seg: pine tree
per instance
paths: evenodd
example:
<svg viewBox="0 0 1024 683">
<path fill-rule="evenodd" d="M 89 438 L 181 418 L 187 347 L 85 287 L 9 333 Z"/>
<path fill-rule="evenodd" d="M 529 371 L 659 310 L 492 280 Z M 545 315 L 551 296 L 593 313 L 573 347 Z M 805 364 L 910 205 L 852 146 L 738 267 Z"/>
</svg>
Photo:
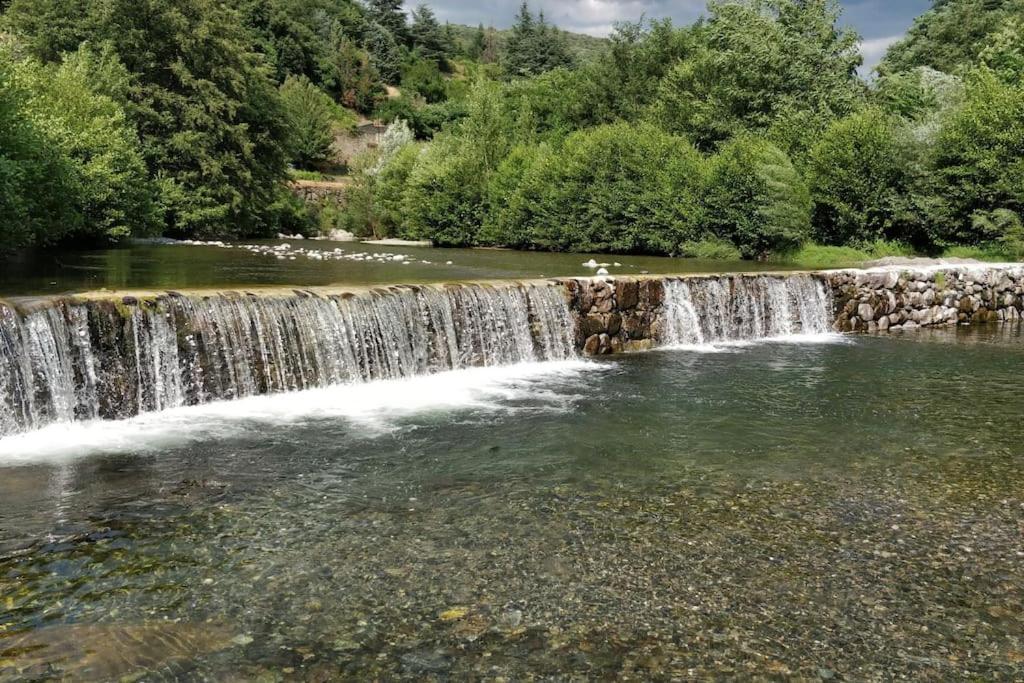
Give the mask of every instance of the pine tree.
<svg viewBox="0 0 1024 683">
<path fill-rule="evenodd" d="M 412 13 L 413 20 L 410 32 L 414 49 L 419 52 L 421 57 L 443 67 L 447 65 L 448 50 L 446 44 L 445 35 L 432 9 L 427 4 L 420 4 Z"/>
<path fill-rule="evenodd" d="M 289 156 L 289 161 L 298 167 L 306 168 L 313 167 L 328 160 L 334 139 L 333 128 L 337 106 L 327 94 L 303 76 L 289 76 L 280 87 L 281 101 L 288 126 L 287 149 Z"/>
<path fill-rule="evenodd" d="M 377 22 L 372 22 L 368 25 L 364 41 L 366 49 L 370 54 L 372 63 L 382 81 L 391 85 L 397 84 L 401 77 L 401 71 L 403 56 L 402 51 L 391 32 Z"/>
<path fill-rule="evenodd" d="M 403 9 L 403 0 L 368 0 L 367 4 L 370 18 L 388 30 L 399 44 L 411 45 L 411 39 L 407 22 L 407 17 Z"/>
<path fill-rule="evenodd" d="M 461 54 L 463 53 L 462 47 L 455 35 L 454 29 L 450 22 L 446 22 L 444 29 L 444 41 L 446 54 L 451 57 Z"/>
<path fill-rule="evenodd" d="M 480 60 L 485 52 L 487 45 L 487 36 L 483 24 L 481 23 L 473 37 L 467 52 L 469 57 L 474 60 Z"/>
<path fill-rule="evenodd" d="M 548 25 L 542 11 L 536 19 L 529 10 L 528 4 L 524 0 L 520 9 L 508 40 L 505 62 L 506 71 L 513 77 L 530 77 L 559 67 L 571 67 L 574 62 L 564 36 L 554 27 Z"/>
</svg>

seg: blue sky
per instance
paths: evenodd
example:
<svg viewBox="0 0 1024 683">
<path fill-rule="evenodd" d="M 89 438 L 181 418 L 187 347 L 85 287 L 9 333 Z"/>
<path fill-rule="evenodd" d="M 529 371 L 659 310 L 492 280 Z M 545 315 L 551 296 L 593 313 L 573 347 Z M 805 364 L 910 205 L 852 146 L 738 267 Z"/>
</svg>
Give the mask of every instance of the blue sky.
<svg viewBox="0 0 1024 683">
<path fill-rule="evenodd" d="M 644 15 L 650 18 L 670 17 L 678 23 L 690 23 L 703 13 L 706 0 L 531 0 L 532 9 L 543 9 L 549 19 L 564 29 L 595 35 L 607 35 L 616 21 L 634 20 Z M 870 67 L 878 62 L 889 45 L 903 35 L 915 17 L 931 6 L 930 0 L 841 0 L 844 11 L 843 22 L 855 28 L 864 38 L 863 49 L 866 65 Z M 481 23 L 502 28 L 509 26 L 521 0 L 486 0 L 482 3 L 463 0 L 427 0 L 442 21 L 474 25 Z M 407 2 L 410 7 L 417 2 Z"/>
</svg>

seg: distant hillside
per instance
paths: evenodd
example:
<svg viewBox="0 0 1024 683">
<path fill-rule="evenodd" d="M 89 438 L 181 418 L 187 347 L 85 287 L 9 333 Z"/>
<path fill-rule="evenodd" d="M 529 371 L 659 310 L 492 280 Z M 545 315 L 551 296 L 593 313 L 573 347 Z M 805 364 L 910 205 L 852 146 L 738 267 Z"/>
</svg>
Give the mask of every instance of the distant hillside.
<svg viewBox="0 0 1024 683">
<path fill-rule="evenodd" d="M 582 34 L 562 31 L 568 42 L 571 52 L 582 62 L 590 61 L 608 49 L 611 42 L 606 38 L 600 38 Z M 451 29 L 455 36 L 458 46 L 464 50 L 470 46 L 479 28 L 451 23 Z M 499 51 L 503 51 L 510 30 L 484 29 L 488 31 L 493 31 L 496 36 Z"/>
</svg>

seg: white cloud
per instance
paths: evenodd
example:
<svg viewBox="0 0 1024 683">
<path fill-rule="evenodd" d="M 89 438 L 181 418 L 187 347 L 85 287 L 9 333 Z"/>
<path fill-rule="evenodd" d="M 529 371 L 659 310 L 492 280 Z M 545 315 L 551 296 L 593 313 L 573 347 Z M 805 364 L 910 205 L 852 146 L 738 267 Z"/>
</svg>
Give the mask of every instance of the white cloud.
<svg viewBox="0 0 1024 683">
<path fill-rule="evenodd" d="M 900 34 L 861 41 L 861 50 L 864 60 L 864 64 L 861 71 L 866 74 L 871 72 L 880 62 L 885 55 L 890 46 L 902 39 L 905 34 Z"/>
</svg>

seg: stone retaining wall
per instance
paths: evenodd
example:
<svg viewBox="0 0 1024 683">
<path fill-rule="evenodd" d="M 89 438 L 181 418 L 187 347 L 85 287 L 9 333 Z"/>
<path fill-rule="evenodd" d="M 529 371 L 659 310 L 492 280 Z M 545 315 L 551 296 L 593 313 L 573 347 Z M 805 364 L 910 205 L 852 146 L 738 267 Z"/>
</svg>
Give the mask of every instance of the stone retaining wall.
<svg viewBox="0 0 1024 683">
<path fill-rule="evenodd" d="M 842 271 L 826 273 L 834 293 L 836 304 L 836 330 L 842 332 L 882 332 L 932 326 L 1021 320 L 1024 307 L 1024 266 L 970 266 L 920 270 L 892 270 Z"/>
<path fill-rule="evenodd" d="M 568 291 L 570 309 L 577 319 L 577 347 L 589 355 L 642 351 L 652 348 L 660 332 L 664 295 L 664 279 L 609 278 L 605 279 L 572 279 L 563 281 Z"/>
</svg>

